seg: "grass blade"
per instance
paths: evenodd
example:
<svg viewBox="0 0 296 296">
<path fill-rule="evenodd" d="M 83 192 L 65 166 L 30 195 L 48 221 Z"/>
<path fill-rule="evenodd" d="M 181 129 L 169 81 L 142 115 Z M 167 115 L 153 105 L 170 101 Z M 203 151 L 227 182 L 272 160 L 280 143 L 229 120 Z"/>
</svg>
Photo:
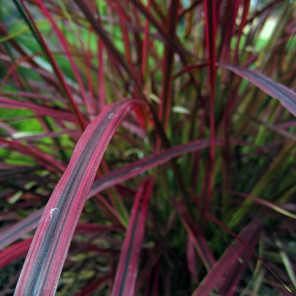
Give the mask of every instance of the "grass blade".
<svg viewBox="0 0 296 296">
<path fill-rule="evenodd" d="M 1 252 L 0 253 L 0 268 L 2 268 L 4 267 L 13 261 L 23 257 L 27 252 L 32 241 L 32 238 L 30 238 L 23 241 L 17 243 L 13 245 Z"/>
<path fill-rule="evenodd" d="M 249 70 L 249 69 L 226 65 L 219 64 L 220 67 L 227 69 L 233 72 L 241 77 L 246 79 L 258 87 L 266 93 L 275 98 L 279 100 L 282 105 L 291 113 L 296 117 L 296 94 L 294 91 L 279 83 L 274 81 L 268 77 L 261 73 L 255 70 Z"/>
<path fill-rule="evenodd" d="M 140 102 L 136 100 L 125 100 L 119 103 L 111 105 L 104 110 L 87 128 L 79 140 L 74 151 L 68 167 L 57 185 L 45 208 L 19 279 L 16 290 L 15 295 L 54 295 L 71 240 L 81 212 L 88 195 L 91 186 L 101 160 L 109 142 L 116 129 L 121 122 L 131 106 Z"/>
<path fill-rule="evenodd" d="M 43 209 L 41 209 L 26 218 L 15 224 L 7 228 L 6 228 L 0 232 L 0 250 L 1 250 L 5 248 L 10 244 L 21 238 L 24 235 L 34 230 L 37 226 L 40 219 L 42 215 Z"/>
<path fill-rule="evenodd" d="M 123 296 L 134 295 L 136 277 L 141 246 L 143 238 L 148 204 L 152 193 L 153 185 L 153 179 L 145 179 L 142 184 L 136 196 L 132 210 L 130 219 L 126 235 L 122 249 L 119 262 L 114 284 L 111 296 Z"/>
<path fill-rule="evenodd" d="M 0 107 L 4 108 L 15 109 L 29 109 L 41 115 L 51 116 L 52 117 L 61 120 L 63 120 L 71 122 L 77 122 L 77 120 L 73 114 L 63 111 L 57 110 L 42 106 L 39 106 L 36 104 L 16 100 L 4 97 L 0 97 Z"/>
</svg>

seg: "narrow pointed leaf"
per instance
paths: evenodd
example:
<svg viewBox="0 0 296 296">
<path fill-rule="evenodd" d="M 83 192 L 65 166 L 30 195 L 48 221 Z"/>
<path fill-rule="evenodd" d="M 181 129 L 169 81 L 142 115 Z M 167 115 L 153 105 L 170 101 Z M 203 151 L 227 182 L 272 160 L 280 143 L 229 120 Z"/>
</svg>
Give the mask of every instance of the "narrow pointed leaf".
<svg viewBox="0 0 296 296">
<path fill-rule="evenodd" d="M 0 250 L 4 249 L 5 248 L 10 244 L 21 238 L 24 235 L 32 231 L 36 228 L 41 217 L 44 209 L 43 208 L 32 214 L 26 218 L 15 224 L 7 228 L 6 228 L 0 232 Z"/>
<path fill-rule="evenodd" d="M 119 261 L 118 267 L 112 292 L 111 296 L 128 296 L 134 295 L 135 285 L 137 273 L 139 257 L 143 238 L 147 211 L 149 202 L 153 187 L 153 180 L 149 179 L 145 179 L 142 184 L 137 194 L 134 202 L 130 219 L 125 239 L 123 245 Z"/>
<path fill-rule="evenodd" d="M 220 67 L 227 69 L 233 72 L 241 77 L 246 79 L 269 95 L 279 100 L 282 105 L 291 113 L 296 117 L 296 94 L 294 91 L 279 83 L 274 81 L 268 77 L 261 73 L 255 70 L 251 70 L 244 68 L 237 67 L 228 65 L 219 64 Z"/>
<path fill-rule="evenodd" d="M 20 101 L 4 97 L 0 97 L 0 107 L 4 108 L 15 109 L 28 109 L 33 111 L 40 115 L 43 115 L 50 116 L 57 119 L 73 122 L 77 122 L 77 120 L 73 114 L 63 111 L 57 110 L 27 102 Z"/>
<path fill-rule="evenodd" d="M 0 253 L 0 268 L 2 268 L 7 265 L 16 260 L 21 258 L 25 256 L 27 252 L 32 241 L 32 238 L 30 238 L 23 241 L 17 243 L 13 245 L 1 252 Z"/>
<path fill-rule="evenodd" d="M 99 165 L 105 150 L 116 129 L 121 122 L 131 106 L 140 102 L 136 100 L 124 100 L 124 101 L 111 105 L 104 110 L 87 128 L 79 140 L 74 151 L 68 167 L 57 185 L 45 208 L 19 279 L 16 290 L 15 295 L 54 295 L 57 287 L 58 281 L 67 253 L 73 234 Z"/>
</svg>

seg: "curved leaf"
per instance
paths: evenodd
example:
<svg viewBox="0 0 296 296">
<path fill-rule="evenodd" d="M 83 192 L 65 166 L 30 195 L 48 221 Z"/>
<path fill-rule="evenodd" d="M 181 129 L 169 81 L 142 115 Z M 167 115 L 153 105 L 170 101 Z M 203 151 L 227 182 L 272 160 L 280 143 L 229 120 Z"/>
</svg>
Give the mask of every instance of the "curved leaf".
<svg viewBox="0 0 296 296">
<path fill-rule="evenodd" d="M 229 70 L 233 72 L 241 77 L 246 79 L 258 87 L 266 93 L 273 97 L 278 99 L 283 106 L 291 113 L 296 117 L 296 94 L 294 91 L 279 83 L 274 81 L 268 77 L 261 73 L 255 70 L 251 70 L 244 68 L 221 64 L 217 64 L 221 67 Z"/>
<path fill-rule="evenodd" d="M 89 192 L 98 168 L 106 148 L 117 128 L 132 105 L 140 103 L 138 100 L 124 100 L 124 101 L 111 105 L 104 110 L 86 129 L 79 140 L 74 151 L 69 164 L 65 172 L 55 188 L 44 210 L 38 227 L 29 251 L 18 282 L 15 295 L 54 295 L 71 240 L 80 215 Z"/>
</svg>

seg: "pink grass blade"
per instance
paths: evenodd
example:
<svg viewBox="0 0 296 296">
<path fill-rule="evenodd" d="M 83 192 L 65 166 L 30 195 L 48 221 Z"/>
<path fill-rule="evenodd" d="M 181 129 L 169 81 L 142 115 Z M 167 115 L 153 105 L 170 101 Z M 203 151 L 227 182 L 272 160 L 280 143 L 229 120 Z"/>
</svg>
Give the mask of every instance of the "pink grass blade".
<svg viewBox="0 0 296 296">
<path fill-rule="evenodd" d="M 43 208 L 32 214 L 26 218 L 15 224 L 2 230 L 0 233 L 0 250 L 4 249 L 5 248 L 10 244 L 14 242 L 19 239 L 26 234 L 34 230 L 37 226 L 42 215 L 44 209 Z"/>
<path fill-rule="evenodd" d="M 92 187 L 88 196 L 89 198 L 106 189 L 132 178 L 150 169 L 165 163 L 174 158 L 189 152 L 201 150 L 209 147 L 209 140 L 199 140 L 191 142 L 185 144 L 173 147 L 162 152 L 148 157 L 118 169 L 102 177 L 93 183 Z M 15 241 L 36 228 L 40 219 L 44 208 L 38 211 L 19 222 L 7 228 L 0 232 L 0 250 L 4 248 Z M 221 141 L 217 141 L 217 145 L 221 145 Z"/>
<path fill-rule="evenodd" d="M 23 241 L 19 242 L 0 252 L 0 268 L 2 268 L 14 261 L 21 258 L 25 257 L 33 238 L 30 238 Z"/>
<path fill-rule="evenodd" d="M 31 103 L 12 99 L 5 97 L 0 97 L 0 107 L 4 108 L 15 109 L 28 109 L 33 111 L 40 115 L 49 116 L 50 116 L 57 119 L 72 122 L 77 122 L 76 118 L 73 114 L 63 111 L 52 109 L 48 107 L 40 106 L 36 104 Z"/>
<path fill-rule="evenodd" d="M 55 97 L 43 95 L 39 93 L 34 93 L 26 91 L 19 91 L 15 92 L 9 91 L 1 91 L 0 94 L 2 96 L 12 96 L 17 98 L 20 97 L 28 98 L 33 99 L 31 98 L 39 99 L 41 100 L 55 102 L 53 101 L 57 100 L 64 103 L 66 101 L 65 98 L 61 97 Z"/>
<path fill-rule="evenodd" d="M 209 295 L 212 290 L 223 280 L 225 273 L 229 271 L 230 265 L 234 260 L 238 260 L 242 254 L 245 248 L 248 248 L 252 239 L 256 238 L 261 231 L 263 217 L 255 219 L 251 222 L 243 229 L 238 237 L 232 243 L 226 250 L 222 256 L 215 264 L 212 269 L 203 280 L 198 287 L 191 296 L 205 296 Z"/>
<path fill-rule="evenodd" d="M 279 100 L 282 105 L 291 113 L 296 117 L 296 94 L 294 91 L 279 83 L 274 81 L 268 77 L 261 73 L 255 70 L 251 70 L 244 68 L 237 67 L 228 65 L 219 64 L 220 67 L 227 69 L 233 72 L 241 77 L 246 79 L 269 95 Z"/>
<path fill-rule="evenodd" d="M 62 135 L 67 135 L 72 136 L 75 140 L 76 138 L 78 139 L 81 134 L 80 130 L 79 129 L 75 130 L 76 129 L 71 130 L 67 130 L 66 129 L 56 132 L 46 132 L 42 134 L 43 133 L 37 133 L 33 135 L 27 136 L 26 134 L 25 136 L 17 135 L 17 137 L 16 137 L 18 141 L 26 141 L 27 143 L 36 141 L 40 139 L 47 138 L 53 138 L 51 139 L 58 137 Z M 19 133 L 17 131 L 9 135 L 13 138 L 15 136 L 13 135 Z"/>
<path fill-rule="evenodd" d="M 153 187 L 153 180 L 148 178 L 143 181 L 137 194 L 134 202 L 128 227 L 122 248 L 114 284 L 111 296 L 130 296 L 134 295 L 135 286 L 138 266 L 139 258 L 144 232 L 147 210 Z"/>
<path fill-rule="evenodd" d="M 140 103 L 138 100 L 125 100 L 115 104 L 108 106 L 87 128 L 79 140 L 74 151 L 67 169 L 58 183 L 44 210 L 38 227 L 29 251 L 18 282 L 15 295 L 54 295 L 71 240 L 80 215 L 94 179 L 99 165 L 109 142 L 117 128 L 132 105 Z"/>
<path fill-rule="evenodd" d="M 198 228 L 196 224 L 193 220 L 188 212 L 185 208 L 181 203 L 174 202 L 175 208 L 183 224 L 186 229 L 188 234 L 191 238 L 202 261 L 208 271 L 210 271 L 214 265 L 215 264 L 215 260 L 213 255 L 208 246 L 206 241 L 201 232 Z"/>
</svg>

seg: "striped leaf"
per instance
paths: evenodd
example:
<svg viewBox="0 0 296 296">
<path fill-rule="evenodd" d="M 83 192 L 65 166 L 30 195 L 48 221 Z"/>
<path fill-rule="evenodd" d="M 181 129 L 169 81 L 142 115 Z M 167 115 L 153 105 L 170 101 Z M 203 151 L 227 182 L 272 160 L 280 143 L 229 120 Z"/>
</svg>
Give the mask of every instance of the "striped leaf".
<svg viewBox="0 0 296 296">
<path fill-rule="evenodd" d="M 86 129 L 79 140 L 74 151 L 67 169 L 58 183 L 47 204 L 44 210 L 38 227 L 29 251 L 18 282 L 15 295 L 54 295 L 62 269 L 73 234 L 99 165 L 109 142 L 121 122 L 131 106 L 140 103 L 136 100 L 124 100 L 124 101 L 108 106 Z"/>
</svg>

